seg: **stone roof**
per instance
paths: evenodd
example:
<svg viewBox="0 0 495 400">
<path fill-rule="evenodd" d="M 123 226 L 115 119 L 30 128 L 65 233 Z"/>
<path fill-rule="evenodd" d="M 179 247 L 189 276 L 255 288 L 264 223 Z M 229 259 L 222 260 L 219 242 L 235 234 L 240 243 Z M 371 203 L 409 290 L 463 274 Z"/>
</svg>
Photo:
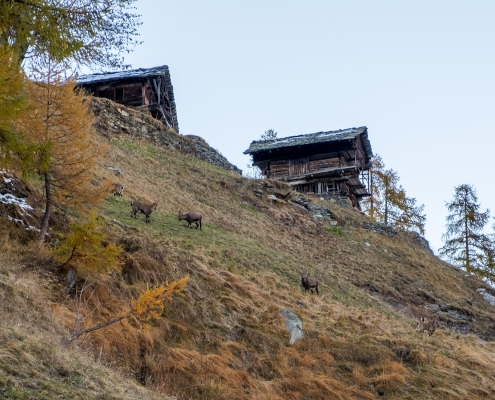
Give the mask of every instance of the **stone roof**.
<svg viewBox="0 0 495 400">
<path fill-rule="evenodd" d="M 314 133 L 283 138 L 279 138 L 272 140 L 267 140 L 253 141 L 248 149 L 243 154 L 251 154 L 275 149 L 321 143 L 334 142 L 353 139 L 360 135 L 361 137 L 363 148 L 365 151 L 368 159 L 373 156 L 370 142 L 368 138 L 367 127 L 363 126 L 363 127 L 344 129 L 340 130 Z"/>
<path fill-rule="evenodd" d="M 118 80 L 132 79 L 139 78 L 146 78 L 163 75 L 169 75 L 169 70 L 167 65 L 160 66 L 151 68 L 142 68 L 131 70 L 118 71 L 108 72 L 89 74 L 79 76 L 76 80 L 77 84 L 86 85 L 94 83 Z"/>
</svg>

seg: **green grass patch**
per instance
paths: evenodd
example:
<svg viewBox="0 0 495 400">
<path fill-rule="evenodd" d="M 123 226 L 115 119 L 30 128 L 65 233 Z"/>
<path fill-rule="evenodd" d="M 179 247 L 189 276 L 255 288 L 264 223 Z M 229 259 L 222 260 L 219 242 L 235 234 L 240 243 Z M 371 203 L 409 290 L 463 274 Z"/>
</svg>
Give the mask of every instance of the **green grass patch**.
<svg viewBox="0 0 495 400">
<path fill-rule="evenodd" d="M 344 235 L 344 231 L 341 226 L 336 225 L 333 225 L 326 227 L 327 232 L 328 232 L 338 237 L 343 237 Z"/>
<path fill-rule="evenodd" d="M 160 240 L 166 240 L 173 246 L 179 249 L 187 257 L 195 257 L 204 264 L 217 269 L 239 273 L 245 276 L 255 276 L 260 273 L 273 272 L 284 282 L 301 291 L 300 276 L 300 269 L 309 269 L 314 272 L 314 266 L 303 257 L 299 258 L 290 253 L 275 249 L 264 243 L 227 230 L 209 222 L 203 222 L 202 230 L 187 228 L 187 221 L 178 221 L 178 215 L 162 212 L 158 209 L 150 214 L 151 223 L 145 223 L 145 215 L 139 212 L 136 219 L 131 216 L 131 210 L 130 201 L 116 196 L 108 196 L 104 202 L 102 212 L 105 215 Z M 384 309 L 382 304 L 354 286 L 337 279 L 332 268 L 317 272 L 323 294 L 330 294 L 332 298 L 350 306 L 364 306 L 365 308 Z M 260 212 L 254 208 L 253 212 Z M 342 228 L 337 231 L 342 233 Z"/>
</svg>

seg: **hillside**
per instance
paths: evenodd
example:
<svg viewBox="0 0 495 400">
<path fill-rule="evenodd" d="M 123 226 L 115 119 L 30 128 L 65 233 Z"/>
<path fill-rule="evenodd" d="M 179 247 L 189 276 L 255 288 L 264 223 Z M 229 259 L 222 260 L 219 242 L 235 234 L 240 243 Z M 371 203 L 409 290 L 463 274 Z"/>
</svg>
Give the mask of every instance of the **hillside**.
<svg viewBox="0 0 495 400">
<path fill-rule="evenodd" d="M 102 142 L 108 143 L 108 152 L 95 175 L 101 177 L 115 170 L 114 180 L 125 185 L 124 198 L 109 195 L 98 211 L 105 220 L 109 240 L 125 247 L 120 272 L 78 280 L 78 290 L 91 285 L 92 293 L 82 297 L 64 294 L 63 274 L 33 241 L 35 235 L 11 218 L 22 219 L 17 205 L 0 206 L 3 229 L 0 234 L 0 398 L 12 399 L 95 398 L 258 399 L 468 399 L 495 397 L 495 359 L 493 307 L 483 296 L 494 292 L 484 283 L 453 268 L 435 257 L 417 237 L 387 230 L 352 209 L 295 193 L 279 182 L 251 180 L 195 156 L 193 140 L 177 136 L 172 143 L 159 128 L 155 136 L 135 135 L 116 123 L 112 129 L 100 121 L 98 127 Z M 131 321 L 88 333 L 68 346 L 61 345 L 74 325 L 78 309 L 88 327 L 119 315 L 138 294 L 149 287 L 187 275 L 191 276 L 183 296 L 168 302 L 162 316 L 146 329 Z M 415 332 L 415 315 L 423 306 L 439 317 L 439 327 L 432 336 Z M 301 321 L 305 337 L 291 345 L 281 309 L 293 312 Z M 130 217 L 130 200 L 158 201 L 147 225 L 142 214 L 136 219 Z M 187 229 L 185 221 L 177 221 L 178 210 L 203 212 L 203 230 Z M 319 296 L 304 293 L 299 272 L 306 269 L 319 280 Z M 29 204 L 37 208 L 37 182 L 32 182 L 21 191 Z M 57 215 L 52 222 L 54 238 L 75 216 Z M 9 187 L 4 183 L 2 196 Z"/>
</svg>

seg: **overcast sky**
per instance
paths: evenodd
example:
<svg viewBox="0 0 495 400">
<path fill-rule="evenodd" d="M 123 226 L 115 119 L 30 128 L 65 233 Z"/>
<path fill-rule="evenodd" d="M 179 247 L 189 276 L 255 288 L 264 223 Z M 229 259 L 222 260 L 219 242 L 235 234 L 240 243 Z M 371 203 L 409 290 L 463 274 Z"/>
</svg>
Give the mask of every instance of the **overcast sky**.
<svg viewBox="0 0 495 400">
<path fill-rule="evenodd" d="M 492 120 L 495 88 L 495 1 L 418 0 L 410 1 L 251 0 L 247 1 L 194 0 L 170 1 L 137 0 L 137 12 L 142 15 L 141 40 L 145 41 L 124 59 L 135 68 L 169 65 L 176 101 L 180 133 L 199 135 L 241 169 L 245 170 L 250 158 L 241 153 L 266 130 L 272 128 L 281 137 L 367 125 L 373 152 L 381 155 L 387 168 L 396 170 L 409 197 L 415 197 L 419 204 L 424 204 L 427 217 L 426 236 L 435 251 L 442 246 L 441 237 L 445 230 L 446 202 L 452 199 L 455 186 L 466 183 L 476 188 L 482 208 L 495 210 L 495 198 L 492 179 L 494 137 Z"/>
</svg>

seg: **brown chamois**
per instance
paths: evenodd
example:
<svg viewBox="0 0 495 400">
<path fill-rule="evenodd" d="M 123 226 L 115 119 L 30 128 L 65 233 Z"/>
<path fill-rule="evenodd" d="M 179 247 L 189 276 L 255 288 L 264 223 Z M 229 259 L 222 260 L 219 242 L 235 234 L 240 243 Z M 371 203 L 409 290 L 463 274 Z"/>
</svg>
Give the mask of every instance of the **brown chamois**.
<svg viewBox="0 0 495 400">
<path fill-rule="evenodd" d="M 154 209 L 155 211 L 157 207 L 157 203 L 155 202 L 150 205 L 136 200 L 131 202 L 132 209 L 131 212 L 131 218 L 133 214 L 135 219 L 137 219 L 136 214 L 138 211 L 143 213 L 144 215 L 145 213 L 146 218 L 145 222 L 149 224 L 150 220 L 149 216 Z"/>
<path fill-rule="evenodd" d="M 196 229 L 198 229 L 198 225 L 201 231 L 202 229 L 202 214 L 199 212 L 195 212 L 184 214 L 182 214 L 180 210 L 178 216 L 178 221 L 185 220 L 188 222 L 188 227 L 192 229 L 192 223 L 194 222 L 196 225 Z"/>
<path fill-rule="evenodd" d="M 114 196 L 118 196 L 123 197 L 123 193 L 124 187 L 122 184 L 118 183 L 117 183 L 113 185 L 115 186 L 114 187 L 112 191 L 112 192 Z"/>
<path fill-rule="evenodd" d="M 305 290 L 305 294 L 309 289 L 311 294 L 313 294 L 313 287 L 316 291 L 317 295 L 319 295 L 318 288 L 318 282 L 315 278 L 309 277 L 308 276 L 308 272 L 306 271 L 301 271 L 301 283 Z"/>
<path fill-rule="evenodd" d="M 420 333 L 425 332 L 429 332 L 427 333 L 431 336 L 433 334 L 436 329 L 437 318 L 436 317 L 424 316 L 420 316 L 420 317 L 417 323 L 416 331 Z"/>
</svg>

